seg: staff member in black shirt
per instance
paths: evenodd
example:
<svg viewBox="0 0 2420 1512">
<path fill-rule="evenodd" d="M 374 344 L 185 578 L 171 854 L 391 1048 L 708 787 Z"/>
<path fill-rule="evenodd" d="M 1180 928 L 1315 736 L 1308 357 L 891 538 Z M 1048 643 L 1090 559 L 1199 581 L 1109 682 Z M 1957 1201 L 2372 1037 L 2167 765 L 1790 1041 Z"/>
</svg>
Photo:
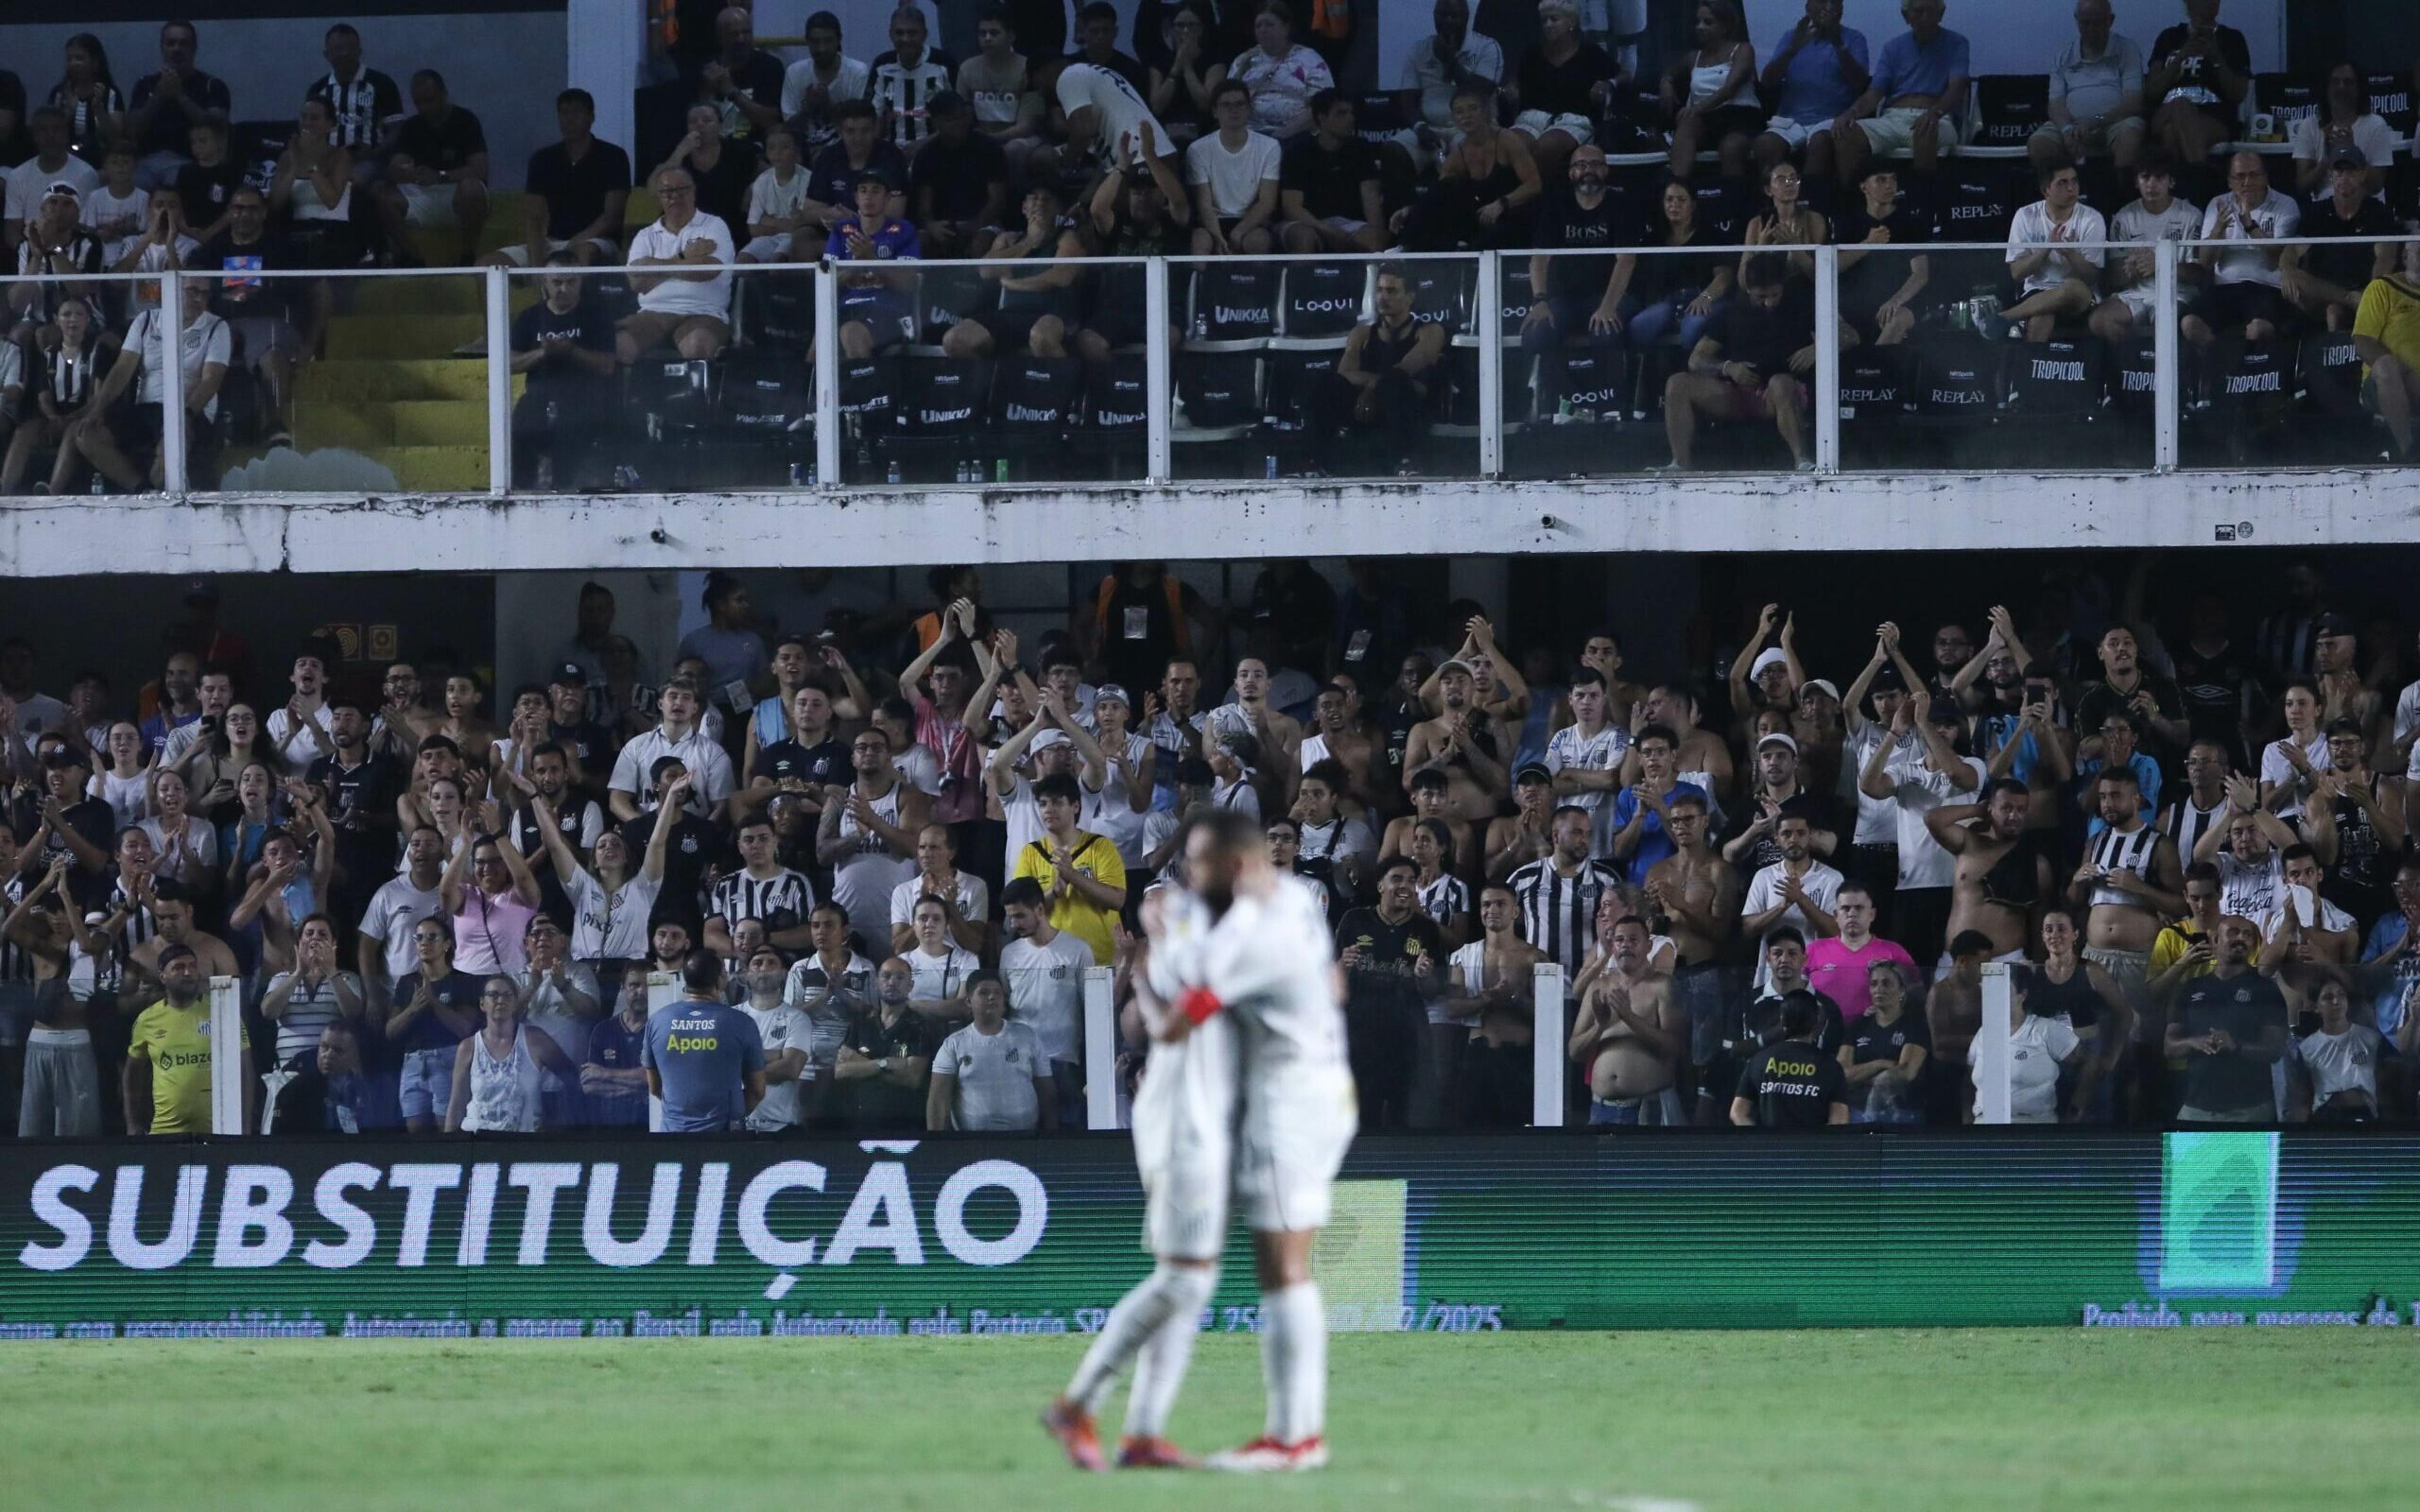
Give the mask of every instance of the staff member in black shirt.
<svg viewBox="0 0 2420 1512">
<path fill-rule="evenodd" d="M 593 416 L 602 411 L 607 383 L 616 372 L 613 324 L 598 301 L 584 297 L 588 281 L 567 272 L 550 271 L 538 279 L 541 300 L 515 317 L 511 333 L 511 372 L 528 375 L 525 392 L 513 409 L 514 471 L 517 485 L 548 487 L 573 477 L 591 440 Z M 577 255 L 565 250 L 548 255 L 550 270 L 577 267 Z"/>
<path fill-rule="evenodd" d="M 1782 1040 L 1750 1057 L 1731 1104 L 1730 1122 L 1740 1127 L 1810 1128 L 1849 1123 L 1845 1075 L 1838 1059 L 1820 1051 L 1812 1041 L 1820 1009 L 1813 993 L 1792 992 L 1782 1007 Z"/>
<path fill-rule="evenodd" d="M 1284 252 L 1308 255 L 1325 251 L 1377 253 L 1389 243 L 1381 194 L 1380 169 L 1376 153 L 1357 132 L 1353 100 L 1333 88 L 1317 92 L 1309 102 L 1316 131 L 1285 152 L 1280 166 L 1280 216 Z"/>
<path fill-rule="evenodd" d="M 2255 1124 L 2275 1121 L 2277 1111 L 2271 1067 L 2286 1053 L 2288 1017 L 2285 997 L 2269 973 L 2282 968 L 2293 952 L 2281 949 L 2257 972 L 2248 964 L 2259 935 L 2255 923 L 2230 915 L 2220 921 L 2217 932 L 2217 960 L 2210 974 L 2186 983 L 2166 1030 L 2164 1051 L 2169 1058 L 2186 1060 L 2184 1101 L 2176 1117 L 2180 1123 Z"/>
<path fill-rule="evenodd" d="M 1420 1046 L 1426 1042 L 1426 1002 L 1444 994 L 1450 984 L 1447 947 L 1438 926 L 1417 907 L 1414 863 L 1407 855 L 1387 861 L 1377 879 L 1377 904 L 1347 911 L 1338 928 L 1339 963 L 1346 973 L 1347 1040 L 1363 1130 L 1406 1127 L 1413 1076 Z"/>
<path fill-rule="evenodd" d="M 528 267 L 543 263 L 552 252 L 567 252 L 582 265 L 621 260 L 625 214 L 632 181 L 631 162 L 624 149 L 592 135 L 596 113 L 593 96 L 577 86 L 559 92 L 555 109 L 562 141 L 537 149 L 528 160 L 523 204 L 523 242 L 502 249 L 489 260 L 490 264 Z"/>
<path fill-rule="evenodd" d="M 1916 325 L 1915 302 L 1930 281 L 1931 258 L 1925 254 L 1873 253 L 1877 245 L 1901 246 L 1921 245 L 1933 239 L 1931 219 L 1913 199 L 1901 195 L 1894 159 L 1869 157 L 1860 171 L 1858 202 L 1838 211 L 1832 239 L 1838 244 L 1839 310 L 1843 321 L 1882 347 L 1901 343 Z"/>
</svg>

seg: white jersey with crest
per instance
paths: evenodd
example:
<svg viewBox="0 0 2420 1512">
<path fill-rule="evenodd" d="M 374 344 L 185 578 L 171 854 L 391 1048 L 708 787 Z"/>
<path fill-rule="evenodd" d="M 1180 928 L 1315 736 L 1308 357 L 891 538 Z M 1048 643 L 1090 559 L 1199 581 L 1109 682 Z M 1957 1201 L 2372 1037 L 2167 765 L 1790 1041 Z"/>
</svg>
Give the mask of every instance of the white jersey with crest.
<svg viewBox="0 0 2420 1512">
<path fill-rule="evenodd" d="M 1330 938 L 1320 907 L 1302 887 L 1279 885 L 1264 895 L 1240 895 L 1215 922 L 1199 900 L 1182 892 L 1171 897 L 1149 963 L 1154 989 L 1171 1003 L 1187 988 L 1206 987 L 1223 1006 L 1210 1023 L 1232 1022 L 1241 1091 L 1233 1152 L 1233 1191 L 1250 1227 L 1263 1232 L 1321 1228 L 1328 1220 L 1333 1180 L 1358 1120 Z"/>
</svg>

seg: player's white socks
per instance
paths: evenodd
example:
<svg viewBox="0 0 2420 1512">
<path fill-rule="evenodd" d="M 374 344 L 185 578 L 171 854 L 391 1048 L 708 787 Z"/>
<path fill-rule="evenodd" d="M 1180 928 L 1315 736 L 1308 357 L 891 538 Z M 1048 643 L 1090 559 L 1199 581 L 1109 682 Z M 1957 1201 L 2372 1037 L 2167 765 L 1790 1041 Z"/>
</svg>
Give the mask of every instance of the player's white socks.
<svg viewBox="0 0 2420 1512">
<path fill-rule="evenodd" d="M 1324 1434 L 1326 1373 L 1326 1320 L 1319 1287 L 1313 1282 L 1305 1282 L 1276 1291 L 1262 1292 L 1260 1312 L 1262 1350 L 1267 1406 L 1264 1433 L 1289 1446 Z"/>
<path fill-rule="evenodd" d="M 1174 1309 L 1143 1345 L 1138 1356 L 1127 1402 L 1125 1433 L 1133 1437 L 1161 1438 L 1186 1375 L 1204 1309 L 1214 1294 L 1219 1272 L 1216 1265 L 1162 1269 L 1172 1277 L 1167 1286 L 1174 1294 Z"/>
<path fill-rule="evenodd" d="M 1117 1376 L 1177 1312 L 1188 1307 L 1197 1317 L 1216 1282 L 1216 1270 L 1161 1265 L 1115 1304 L 1101 1331 L 1080 1363 L 1065 1395 L 1088 1412 L 1096 1413 Z"/>
</svg>

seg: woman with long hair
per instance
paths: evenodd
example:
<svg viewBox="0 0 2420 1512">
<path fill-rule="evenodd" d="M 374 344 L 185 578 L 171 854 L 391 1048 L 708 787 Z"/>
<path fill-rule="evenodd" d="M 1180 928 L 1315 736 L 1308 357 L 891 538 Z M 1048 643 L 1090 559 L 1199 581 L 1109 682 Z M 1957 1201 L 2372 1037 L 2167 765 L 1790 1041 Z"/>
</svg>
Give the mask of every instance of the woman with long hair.
<svg viewBox="0 0 2420 1512">
<path fill-rule="evenodd" d="M 98 169 L 105 147 L 122 132 L 127 103 L 115 83 L 103 43 L 89 32 L 71 35 L 64 45 L 63 79 L 51 91 L 48 102 L 69 116 L 71 151 Z"/>
<path fill-rule="evenodd" d="M 1828 227 L 1825 218 L 1801 198 L 1802 183 L 1797 167 L 1786 162 L 1775 164 L 1764 176 L 1766 208 L 1751 219 L 1745 232 L 1739 264 L 1743 272 L 1756 249 L 1767 246 L 1811 246 L 1828 240 Z M 1810 251 L 1795 251 L 1786 254 L 1791 278 L 1812 283 L 1815 255 Z"/>
<path fill-rule="evenodd" d="M 1752 143 L 1764 126 L 1766 116 L 1757 104 L 1755 48 L 1745 38 L 1745 25 L 1737 0 L 1699 0 L 1695 15 L 1696 49 L 1681 54 L 1660 85 L 1661 100 L 1671 123 L 1669 163 L 1674 177 L 1687 179 L 1694 172 L 1699 148 L 1712 142 L 1720 155 L 1722 173 L 1732 177 L 1745 174 Z"/>
<path fill-rule="evenodd" d="M 1640 302 L 1627 328 L 1630 344 L 1637 350 L 1650 350 L 1677 331 L 1680 352 L 1689 353 L 1730 296 L 1736 282 L 1734 260 L 1727 256 L 1677 255 L 1639 255 L 1629 290 Z M 1660 196 L 1664 228 L 1650 245 L 1680 249 L 1712 248 L 1720 245 L 1720 236 L 1699 217 L 1697 196 L 1688 183 L 1676 179 L 1667 183 Z"/>
<path fill-rule="evenodd" d="M 1227 66 L 1209 55 L 1216 48 L 1209 11 L 1196 0 L 1188 0 L 1172 10 L 1168 21 L 1170 43 L 1166 59 L 1152 64 L 1148 73 L 1149 100 L 1153 113 L 1169 132 L 1168 147 L 1183 147 L 1215 128 L 1211 116 L 1212 97 L 1227 76 Z"/>
<path fill-rule="evenodd" d="M 34 484 L 36 493 L 67 494 L 84 465 L 72 438 L 74 430 L 99 414 L 93 400 L 111 357 L 100 340 L 102 326 L 91 304 L 83 296 L 63 297 L 52 317 L 58 340 L 48 351 L 36 351 L 26 358 L 28 378 L 19 406 L 23 418 L 11 437 L 0 467 L 0 495 L 17 494 L 37 453 L 47 448 L 54 455 L 50 476 Z"/>
</svg>

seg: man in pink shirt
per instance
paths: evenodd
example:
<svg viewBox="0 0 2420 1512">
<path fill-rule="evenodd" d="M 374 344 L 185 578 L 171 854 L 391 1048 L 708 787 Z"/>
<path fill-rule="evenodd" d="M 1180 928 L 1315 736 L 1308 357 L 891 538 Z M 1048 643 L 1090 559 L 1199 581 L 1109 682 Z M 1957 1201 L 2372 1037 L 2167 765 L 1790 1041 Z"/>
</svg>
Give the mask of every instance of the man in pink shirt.
<svg viewBox="0 0 2420 1512">
<path fill-rule="evenodd" d="M 1876 961 L 1893 961 L 1902 967 L 1911 981 L 1922 980 L 1907 951 L 1898 945 L 1871 934 L 1876 905 L 1864 885 L 1851 881 L 1840 887 L 1833 912 L 1839 930 L 1838 936 L 1809 941 L 1807 947 L 1807 976 L 1811 986 L 1838 1004 L 1844 1023 L 1865 1016 L 1870 1007 L 1869 970 Z"/>
</svg>

